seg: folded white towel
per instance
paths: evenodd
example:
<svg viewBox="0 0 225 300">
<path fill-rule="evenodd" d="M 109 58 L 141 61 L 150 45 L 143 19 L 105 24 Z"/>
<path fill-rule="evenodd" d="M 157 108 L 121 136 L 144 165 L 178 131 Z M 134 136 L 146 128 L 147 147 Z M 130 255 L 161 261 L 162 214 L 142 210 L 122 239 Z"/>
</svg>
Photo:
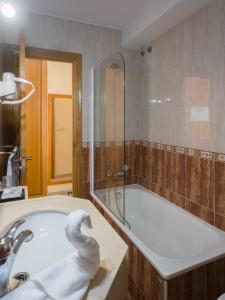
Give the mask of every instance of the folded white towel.
<svg viewBox="0 0 225 300">
<path fill-rule="evenodd" d="M 11 153 L 8 159 L 7 166 L 7 174 L 5 174 L 9 177 L 12 177 L 13 173 L 12 164 L 12 160 L 14 156 L 18 150 L 18 147 L 16 146 Z"/>
<path fill-rule="evenodd" d="M 31 280 L 36 284 L 41 286 L 44 291 L 53 299 L 62 300 L 76 300 L 81 299 L 87 290 L 91 279 L 93 279 L 97 272 L 99 267 L 100 261 L 99 245 L 95 239 L 86 235 L 81 232 L 81 226 L 83 222 L 88 228 L 92 228 L 90 216 L 84 210 L 77 210 L 67 217 L 65 229 L 66 235 L 68 239 L 77 250 L 77 254 L 67 258 L 40 273 Z"/>
<path fill-rule="evenodd" d="M 68 217 L 66 223 L 65 229 L 67 238 L 71 243 L 78 251 L 80 261 L 82 257 L 83 258 L 85 262 L 92 266 L 94 270 L 99 267 L 100 259 L 99 246 L 95 239 L 91 237 L 89 237 L 85 235 L 81 232 L 81 224 L 84 223 L 88 228 L 92 228 L 91 220 L 90 217 L 85 211 L 81 210 L 77 210 L 77 211 L 71 213 Z"/>
<path fill-rule="evenodd" d="M 53 265 L 31 278 L 29 282 L 3 299 L 29 300 L 81 300 L 87 291 L 89 284 L 96 274 L 98 270 L 100 262 L 99 245 L 95 239 L 87 236 L 81 232 L 81 227 L 82 223 L 86 224 L 89 228 L 92 228 L 90 216 L 85 211 L 77 210 L 69 215 L 66 222 L 66 234 L 69 240 L 79 252 L 70 256 Z"/>
</svg>

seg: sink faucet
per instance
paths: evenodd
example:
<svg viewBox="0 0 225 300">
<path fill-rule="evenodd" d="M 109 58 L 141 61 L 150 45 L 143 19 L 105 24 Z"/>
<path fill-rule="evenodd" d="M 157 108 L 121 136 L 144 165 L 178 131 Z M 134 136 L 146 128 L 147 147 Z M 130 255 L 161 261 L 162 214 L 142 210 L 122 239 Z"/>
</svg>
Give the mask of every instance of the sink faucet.
<svg viewBox="0 0 225 300">
<path fill-rule="evenodd" d="M 16 256 L 17 253 L 20 247 L 24 241 L 28 242 L 29 241 L 33 238 L 33 234 L 31 230 L 25 230 L 18 234 L 16 238 L 15 237 L 16 232 L 19 226 L 23 224 L 26 220 L 19 220 L 13 224 L 8 230 L 5 235 L 0 238 L 0 298 L 9 292 L 9 285 L 10 275 Z"/>
</svg>

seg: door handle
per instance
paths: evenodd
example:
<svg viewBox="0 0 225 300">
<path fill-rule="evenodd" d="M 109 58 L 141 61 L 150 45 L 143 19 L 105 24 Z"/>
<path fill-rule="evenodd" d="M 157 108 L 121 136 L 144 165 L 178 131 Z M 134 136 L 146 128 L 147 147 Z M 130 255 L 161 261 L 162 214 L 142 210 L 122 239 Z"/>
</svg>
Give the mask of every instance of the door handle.
<svg viewBox="0 0 225 300">
<path fill-rule="evenodd" d="M 12 160 L 16 162 L 21 161 L 19 162 L 25 161 L 32 160 L 32 157 L 21 157 L 18 159 L 17 159 Z"/>
<path fill-rule="evenodd" d="M 21 159 L 26 159 L 24 160 L 28 161 L 32 160 L 32 157 L 26 157 Z"/>
<path fill-rule="evenodd" d="M 32 157 L 28 157 L 24 156 L 19 158 L 20 164 L 19 170 L 20 169 L 22 171 L 26 171 L 27 169 L 27 165 L 26 167 L 27 161 L 31 161 L 32 159 Z"/>
</svg>

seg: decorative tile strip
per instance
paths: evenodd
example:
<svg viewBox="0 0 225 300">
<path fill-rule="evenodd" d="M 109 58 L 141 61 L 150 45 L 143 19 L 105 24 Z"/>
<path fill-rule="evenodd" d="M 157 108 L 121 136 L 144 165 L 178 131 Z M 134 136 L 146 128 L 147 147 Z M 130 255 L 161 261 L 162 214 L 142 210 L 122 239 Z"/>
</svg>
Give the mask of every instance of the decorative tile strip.
<svg viewBox="0 0 225 300">
<path fill-rule="evenodd" d="M 190 156 L 195 156 L 195 150 L 193 149 L 187 149 L 187 154 Z"/>
<path fill-rule="evenodd" d="M 157 149 L 163 150 L 164 149 L 164 145 L 162 144 L 157 144 Z"/>
<path fill-rule="evenodd" d="M 95 148 L 100 148 L 101 147 L 101 143 L 99 142 L 95 142 L 94 144 Z"/>
<path fill-rule="evenodd" d="M 213 158 L 213 153 L 205 151 L 200 151 L 200 157 L 203 158 L 212 160 Z"/>
<path fill-rule="evenodd" d="M 177 153 L 185 154 L 186 155 L 200 157 L 205 159 L 214 160 L 225 162 L 225 154 L 220 153 L 216 153 L 208 151 L 200 150 L 195 149 L 169 145 L 152 142 L 135 140 L 128 140 L 124 141 L 111 141 L 95 142 L 93 146 L 97 148 L 101 147 L 110 146 L 112 147 L 116 145 L 116 146 L 127 145 L 127 146 L 132 145 L 141 145 L 145 147 L 155 148 L 167 151 L 173 151 Z M 89 142 L 82 142 L 82 146 L 83 148 L 87 148 L 91 145 L 90 144 Z"/>
<path fill-rule="evenodd" d="M 175 147 L 175 151 L 178 153 L 180 153 L 184 154 L 185 152 L 185 148 L 181 147 Z"/>
<path fill-rule="evenodd" d="M 111 147 L 115 146 L 115 141 L 105 141 L 105 143 L 104 143 L 106 147 Z"/>
<path fill-rule="evenodd" d="M 83 142 L 82 145 L 83 148 L 88 148 L 88 143 L 87 142 Z"/>
<path fill-rule="evenodd" d="M 150 143 L 150 147 L 153 148 L 155 148 L 155 143 Z"/>
<path fill-rule="evenodd" d="M 115 146 L 123 146 L 123 142 L 121 141 L 115 141 Z"/>
<path fill-rule="evenodd" d="M 220 161 L 225 162 L 225 154 L 218 154 L 217 159 Z"/>
</svg>

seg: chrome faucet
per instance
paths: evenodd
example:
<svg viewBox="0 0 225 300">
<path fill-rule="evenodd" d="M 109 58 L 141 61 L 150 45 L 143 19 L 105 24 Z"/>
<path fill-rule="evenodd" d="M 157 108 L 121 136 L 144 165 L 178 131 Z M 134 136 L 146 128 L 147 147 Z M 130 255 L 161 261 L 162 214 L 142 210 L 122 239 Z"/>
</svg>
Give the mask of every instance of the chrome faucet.
<svg viewBox="0 0 225 300">
<path fill-rule="evenodd" d="M 109 170 L 107 172 L 107 176 L 110 177 L 120 177 L 128 175 L 128 171 L 127 170 L 123 171 L 124 170 L 120 171 L 117 171 L 113 172 Z"/>
<path fill-rule="evenodd" d="M 13 224 L 4 235 L 0 239 L 0 297 L 3 296 L 9 292 L 9 285 L 10 275 L 16 256 L 17 253 L 20 247 L 24 241 L 28 242 L 29 241 L 33 238 L 33 233 L 29 230 L 25 230 L 18 234 L 16 238 L 15 237 L 16 232 L 19 226 L 23 224 L 26 220 L 19 220 Z"/>
</svg>

